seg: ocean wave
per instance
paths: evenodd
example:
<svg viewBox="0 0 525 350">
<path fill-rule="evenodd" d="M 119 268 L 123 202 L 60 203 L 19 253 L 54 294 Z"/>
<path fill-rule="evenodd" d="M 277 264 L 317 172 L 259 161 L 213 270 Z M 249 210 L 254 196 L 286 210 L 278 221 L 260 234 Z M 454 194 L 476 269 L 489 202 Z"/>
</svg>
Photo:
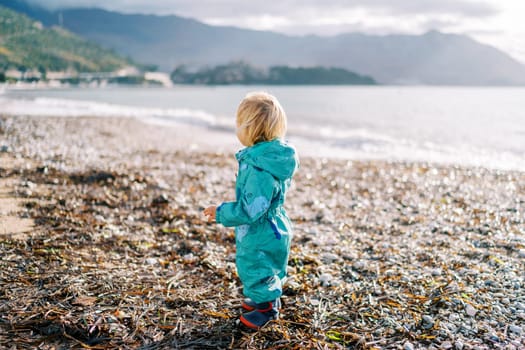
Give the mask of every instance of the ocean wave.
<svg viewBox="0 0 525 350">
<path fill-rule="evenodd" d="M 466 142 L 444 143 L 430 142 L 426 140 L 405 137 L 363 127 L 352 128 L 316 123 L 295 123 L 291 123 L 288 135 L 291 141 L 299 146 L 305 155 L 354 159 L 376 159 L 398 161 L 416 161 L 475 166 L 507 170 L 518 170 L 525 171 L 525 154 L 522 149 L 511 150 L 492 147 L 477 147 Z M 234 122 L 228 118 L 220 117 L 199 109 L 139 107 L 101 102 L 44 97 L 14 98 L 6 94 L 2 94 L 0 88 L 0 110 L 2 114 L 9 115 L 80 117 L 133 117 L 148 123 L 159 125 L 168 125 L 185 124 L 203 127 L 230 134 L 235 137 Z"/>
<path fill-rule="evenodd" d="M 358 128 L 336 127 L 308 124 L 302 125 L 294 125 L 288 133 L 292 136 L 307 139 L 335 147 L 348 148 L 359 150 L 367 150 L 382 149 L 401 142 L 409 142 L 377 131 L 370 130 L 365 128 Z"/>
<path fill-rule="evenodd" d="M 512 170 L 525 171 L 525 156 L 524 152 L 500 151 L 492 149 L 475 147 L 465 143 L 453 145 L 424 142 L 393 137 L 368 130 L 359 129 L 357 130 L 337 130 L 337 136 L 325 134 L 321 137 L 313 138 L 305 133 L 290 133 L 290 140 L 305 150 L 307 155 L 335 158 L 367 160 L 407 161 L 453 165 L 471 166 L 503 170 Z"/>
<path fill-rule="evenodd" d="M 2 96 L 0 99 L 0 106 L 3 114 L 9 115 L 40 116 L 79 117 L 131 117 L 141 119 L 147 122 L 153 122 L 162 121 L 170 123 L 184 123 L 202 126 L 212 127 L 217 124 L 217 118 L 213 115 L 204 111 L 184 108 L 159 108 L 139 107 L 81 100 L 74 100 L 44 97 L 38 97 L 33 99 L 9 98 Z"/>
</svg>

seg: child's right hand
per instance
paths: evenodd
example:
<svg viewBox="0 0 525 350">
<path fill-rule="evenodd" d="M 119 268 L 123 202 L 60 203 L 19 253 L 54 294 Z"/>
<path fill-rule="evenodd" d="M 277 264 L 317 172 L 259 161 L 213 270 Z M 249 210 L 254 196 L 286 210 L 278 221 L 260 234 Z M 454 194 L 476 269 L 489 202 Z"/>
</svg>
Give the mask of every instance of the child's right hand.
<svg viewBox="0 0 525 350">
<path fill-rule="evenodd" d="M 202 212 L 208 217 L 208 222 L 214 222 L 216 219 L 216 206 L 211 206 L 207 208 Z"/>
</svg>

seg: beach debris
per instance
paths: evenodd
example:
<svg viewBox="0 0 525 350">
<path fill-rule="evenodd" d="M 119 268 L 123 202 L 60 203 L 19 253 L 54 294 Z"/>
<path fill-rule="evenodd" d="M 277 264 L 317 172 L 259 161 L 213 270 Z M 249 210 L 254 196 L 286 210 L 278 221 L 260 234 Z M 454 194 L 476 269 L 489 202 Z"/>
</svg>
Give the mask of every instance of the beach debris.
<svg viewBox="0 0 525 350">
<path fill-rule="evenodd" d="M 162 193 L 162 194 L 153 199 L 151 203 L 152 206 L 160 206 L 169 204 L 170 201 L 169 200 L 168 196 L 164 193 Z"/>
<path fill-rule="evenodd" d="M 236 327 L 243 295 L 235 267 L 235 235 L 232 229 L 210 224 L 201 215 L 203 203 L 234 196 L 235 158 L 212 151 L 191 152 L 178 149 L 167 133 L 155 147 L 147 135 L 165 132 L 125 119 L 2 118 L 4 142 L 17 151 L 1 157 L 16 157 L 24 165 L 8 171 L 0 166 L 0 182 L 11 186 L 8 190 L 27 202 L 21 214 L 36 221 L 35 229 L 24 239 L 0 235 L 0 343 L 15 348 L 169 349 L 174 348 L 207 349 L 215 348 L 364 349 L 474 349 L 523 347 L 525 312 L 523 269 L 525 242 L 525 173 L 420 163 L 302 159 L 302 167 L 286 202 L 295 227 L 281 318 L 256 333 L 248 333 Z M 99 141 L 94 135 L 113 135 L 114 142 Z M 144 142 L 125 142 L 130 138 Z"/>
</svg>

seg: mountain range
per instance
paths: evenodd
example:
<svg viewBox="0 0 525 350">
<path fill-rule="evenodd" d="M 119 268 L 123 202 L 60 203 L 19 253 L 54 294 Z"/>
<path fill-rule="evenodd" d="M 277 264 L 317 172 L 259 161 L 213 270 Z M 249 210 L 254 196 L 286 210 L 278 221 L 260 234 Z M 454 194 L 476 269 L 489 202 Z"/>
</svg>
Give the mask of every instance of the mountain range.
<svg viewBox="0 0 525 350">
<path fill-rule="evenodd" d="M 292 36 L 266 31 L 259 31 L 230 27 L 208 25 L 192 19 L 172 15 L 166 16 L 135 14 L 126 14 L 93 8 L 81 8 L 50 11 L 30 5 L 21 0 L 0 0 L 0 4 L 24 13 L 48 26 L 59 26 L 141 63 L 156 65 L 162 71 L 171 72 L 175 67 L 183 64 L 189 66 L 219 65 L 234 61 L 243 61 L 261 67 L 278 66 L 307 67 L 319 66 L 343 68 L 364 75 L 370 76 L 380 83 L 390 84 L 465 85 L 525 85 L 525 66 L 502 51 L 476 41 L 465 35 L 449 34 L 433 31 L 420 35 L 390 35 L 380 36 L 357 33 L 351 33 L 328 37 L 314 36 Z"/>
</svg>

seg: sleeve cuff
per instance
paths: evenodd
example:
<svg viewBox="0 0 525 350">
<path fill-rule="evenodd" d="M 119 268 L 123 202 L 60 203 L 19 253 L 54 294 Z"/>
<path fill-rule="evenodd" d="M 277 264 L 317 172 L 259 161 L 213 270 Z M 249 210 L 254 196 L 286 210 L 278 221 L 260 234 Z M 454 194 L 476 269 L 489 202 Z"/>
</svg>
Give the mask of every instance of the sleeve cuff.
<svg viewBox="0 0 525 350">
<path fill-rule="evenodd" d="M 222 223 L 220 216 L 221 218 L 221 211 L 220 211 L 222 207 L 224 204 L 225 203 L 221 203 L 216 209 L 216 218 L 215 218 L 217 223 Z"/>
</svg>

